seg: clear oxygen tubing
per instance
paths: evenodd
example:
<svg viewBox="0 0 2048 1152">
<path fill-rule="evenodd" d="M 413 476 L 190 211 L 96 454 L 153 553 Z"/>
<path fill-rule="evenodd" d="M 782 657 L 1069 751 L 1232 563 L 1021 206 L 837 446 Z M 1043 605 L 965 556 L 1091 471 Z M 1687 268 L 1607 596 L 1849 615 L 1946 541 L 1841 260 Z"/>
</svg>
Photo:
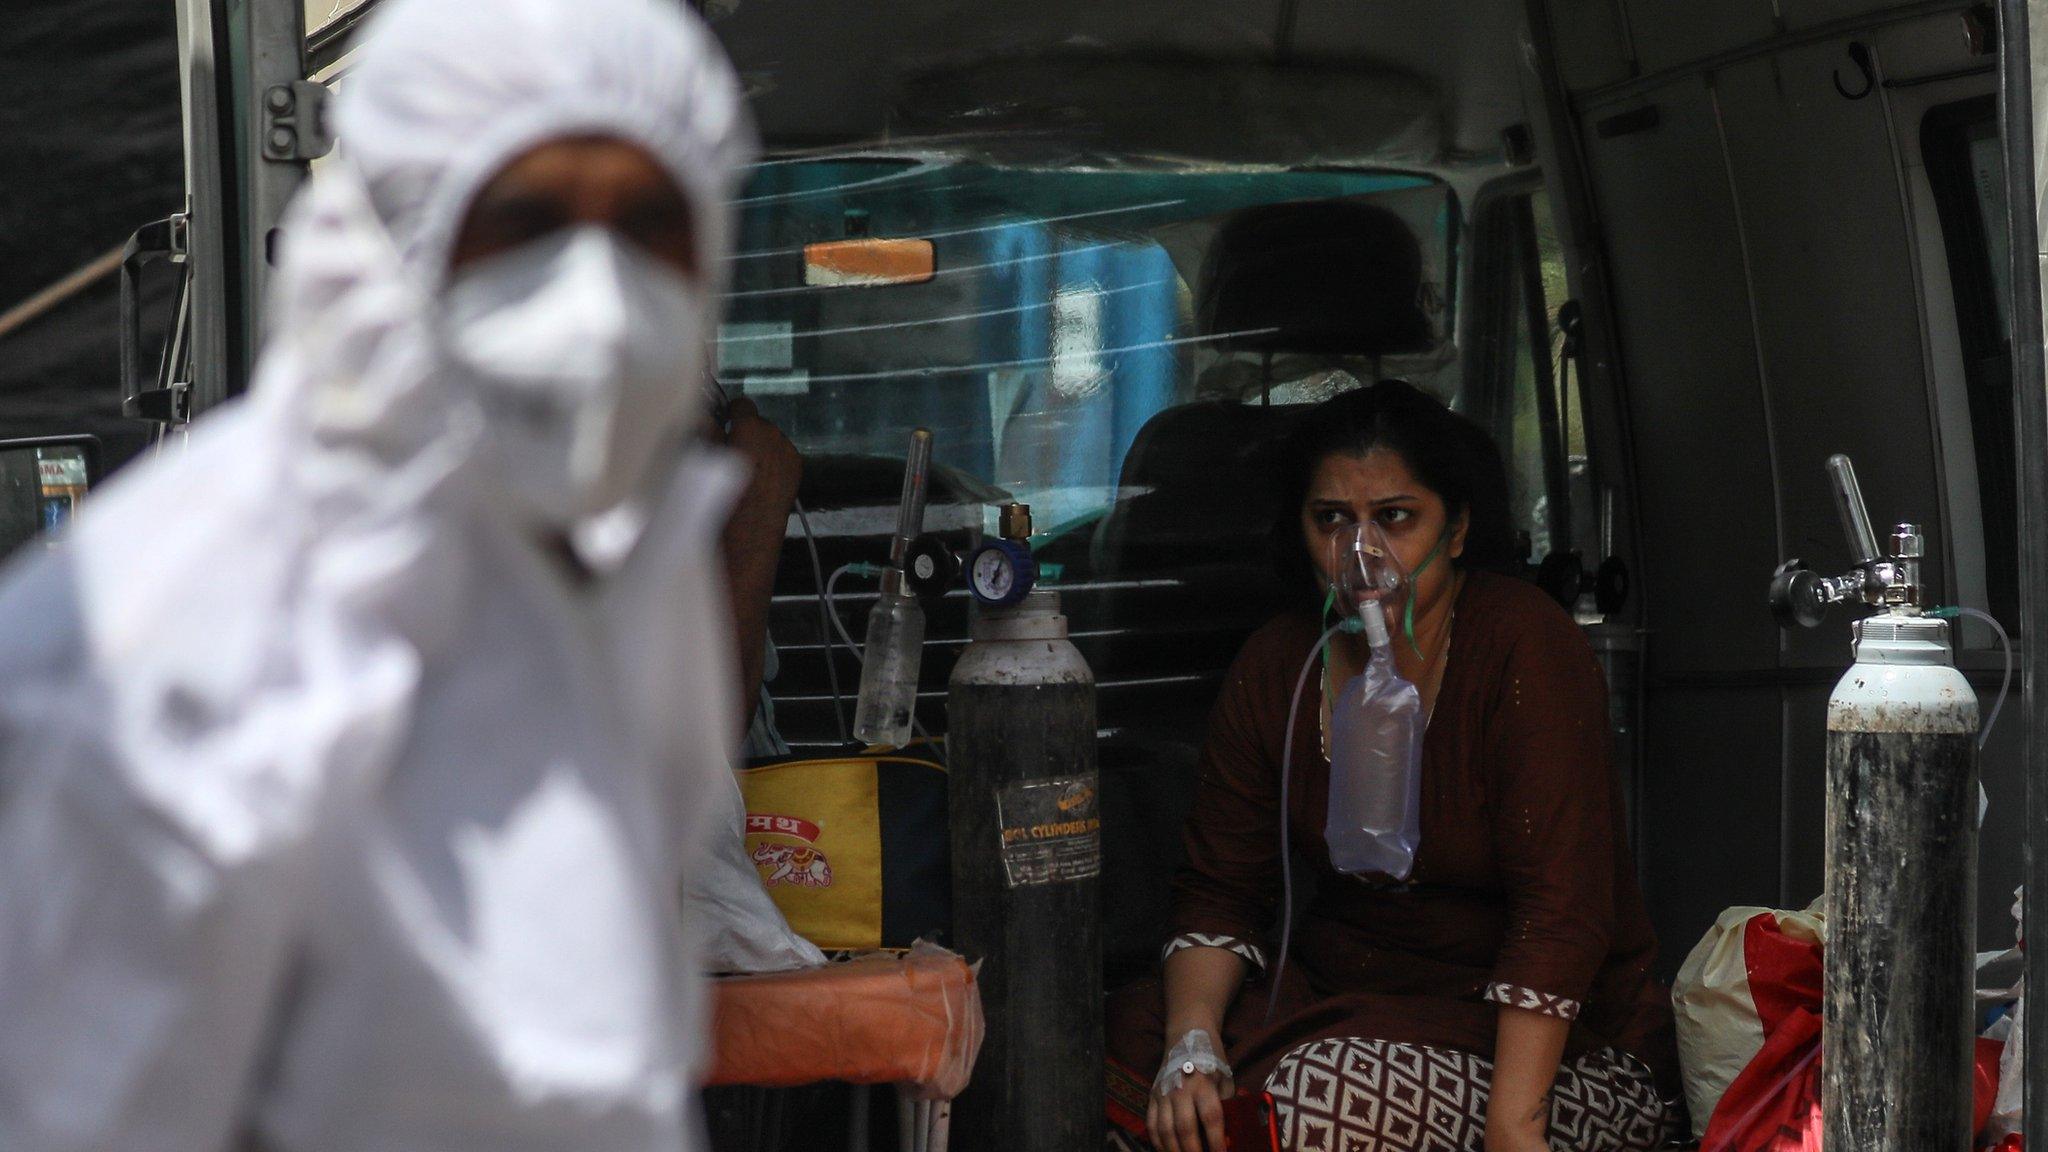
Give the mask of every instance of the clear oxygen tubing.
<svg viewBox="0 0 2048 1152">
<path fill-rule="evenodd" d="M 831 626 L 852 654 L 858 664 L 865 663 L 861 645 L 855 641 L 843 623 L 836 606 L 836 585 L 843 576 L 850 574 L 873 577 L 879 575 L 883 569 L 879 566 L 866 562 L 856 561 L 841 566 L 832 573 L 824 586 L 824 601 Z"/>
<path fill-rule="evenodd" d="M 819 623 L 828 679 L 833 699 L 833 712 L 836 726 L 842 742 L 851 743 L 850 729 L 844 710 L 844 700 L 834 658 L 832 632 L 828 620 L 832 618 L 826 580 L 813 530 L 802 502 L 798 499 L 793 501 L 794 509 L 805 538 L 818 598 Z"/>
<path fill-rule="evenodd" d="M 1360 621 L 1347 617 L 1325 630 L 1314 645 L 1304 662 L 1291 700 L 1283 744 L 1279 804 L 1279 850 L 1282 875 L 1282 908 L 1280 944 L 1272 974 L 1266 1022 L 1270 1023 L 1276 1008 L 1281 983 L 1290 950 L 1293 909 L 1289 822 L 1289 802 L 1292 752 L 1299 707 L 1309 676 L 1332 637 L 1338 632 L 1359 630 Z"/>
<path fill-rule="evenodd" d="M 1987 612 L 1973 608 L 1958 606 L 1947 606 L 1932 609 L 1929 614 L 1938 618 L 1949 619 L 1965 617 L 1981 621 L 1992 629 L 2001 643 L 2004 659 L 2004 669 L 1998 696 L 1979 733 L 1978 746 L 1980 751 L 1987 744 L 2007 697 L 2013 670 L 2013 653 L 2009 636 L 1998 620 Z"/>
<path fill-rule="evenodd" d="M 868 577 L 879 577 L 886 569 L 882 566 L 862 561 L 855 561 L 843 565 L 834 571 L 826 581 L 824 587 L 824 601 L 830 624 L 859 664 L 865 664 L 863 647 L 853 639 L 836 608 L 836 586 L 841 577 L 849 574 Z M 924 727 L 913 709 L 911 719 L 913 731 L 920 737 L 928 741 L 935 740 Z"/>
</svg>

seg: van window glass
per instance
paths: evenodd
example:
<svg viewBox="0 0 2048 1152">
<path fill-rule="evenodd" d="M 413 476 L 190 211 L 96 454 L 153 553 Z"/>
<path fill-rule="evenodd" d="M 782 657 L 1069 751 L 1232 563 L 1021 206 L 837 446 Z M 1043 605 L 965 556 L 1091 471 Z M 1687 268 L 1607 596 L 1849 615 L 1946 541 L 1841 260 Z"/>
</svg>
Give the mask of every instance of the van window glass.
<svg viewBox="0 0 2048 1152">
<path fill-rule="evenodd" d="M 1220 219 L 1237 209 L 1283 201 L 1353 198 L 1391 209 L 1423 238 L 1428 284 L 1440 296 L 1449 286 L 1448 195 L 1439 185 L 1407 175 L 1339 172 L 1193 175 L 1006 171 L 966 164 L 836 161 L 763 165 L 743 200 L 742 250 L 735 262 L 730 322 L 720 341 L 720 374 L 729 389 L 752 396 L 809 453 L 895 455 L 905 428 L 923 422 L 935 432 L 936 458 L 1030 502 L 1043 530 L 1100 514 L 1113 500 L 1122 458 L 1145 420 L 1169 407 L 1200 399 L 1299 404 L 1323 397 L 1336 370 L 1369 380 L 1371 369 L 1333 356 L 1327 365 L 1276 354 L 1268 375 L 1264 357 L 1231 348 L 1232 332 L 1200 331 L 1194 312 L 1206 242 Z M 803 248 L 850 237 L 930 239 L 935 273 L 927 282 L 862 288 L 806 286 Z M 1418 358 L 1385 358 L 1378 367 L 1455 392 L 1450 363 L 1433 348 Z"/>
<path fill-rule="evenodd" d="M 1587 550 L 1577 531 L 1591 522 L 1590 484 L 1582 407 L 1583 383 L 1576 375 L 1577 364 L 1567 359 L 1557 317 L 1569 296 L 1561 247 L 1546 193 L 1539 192 L 1520 202 L 1517 232 L 1525 230 L 1515 287 L 1517 350 L 1514 365 L 1512 434 L 1502 439 L 1504 447 L 1510 444 L 1512 497 L 1521 525 L 1531 536 L 1530 560 L 1539 560 L 1557 548 Z"/>
<path fill-rule="evenodd" d="M 2004 620 L 2018 620 L 2016 450 L 2012 422 L 2013 402 L 2008 325 L 2011 298 L 2002 148 L 1993 98 L 1987 97 L 1934 108 L 1922 124 L 1922 150 L 1942 232 L 1955 307 L 1974 446 L 1984 546 L 1983 564 L 1989 612 Z"/>
<path fill-rule="evenodd" d="M 1559 327 L 1558 318 L 1569 298 L 1562 250 L 1546 195 L 1539 191 L 1495 198 L 1481 210 L 1474 256 L 1480 263 L 1472 289 L 1477 314 L 1469 326 L 1475 341 L 1462 408 L 1493 430 L 1508 463 L 1512 513 L 1532 563 L 1557 551 L 1577 551 L 1597 564 L 1592 486 L 1583 419 L 1583 387 L 1576 358 Z"/>
<path fill-rule="evenodd" d="M 1275 607 L 1267 456 L 1289 412 L 1380 376 L 1402 376 L 1450 400 L 1460 391 L 1455 329 L 1458 204 L 1446 185 L 1409 174 L 1366 171 L 1021 170 L 939 159 L 783 159 L 760 164 L 741 198 L 741 234 L 717 356 L 721 386 L 753 400 L 806 454 L 804 498 L 825 574 L 850 561 L 884 561 L 908 430 L 921 425 L 935 433 L 929 526 L 959 544 L 992 519 L 982 507 L 1009 499 L 1031 504 L 1040 561 L 1055 564 L 1069 625 L 1098 678 L 1100 723 L 1111 731 L 1144 727 L 1190 749 L 1199 742 L 1209 699 L 1239 644 Z M 784 735 L 795 745 L 826 743 L 835 735 L 806 542 L 792 536 L 781 570 L 774 630 L 783 672 L 772 686 Z M 921 716 L 940 732 L 945 675 L 966 634 L 964 592 L 930 609 Z M 875 583 L 852 573 L 836 584 L 835 602 L 850 633 L 860 635 Z M 1369 254 L 1390 227 L 1421 253 L 1419 272 Z M 859 674 L 841 645 L 838 678 L 848 695 Z M 1367 252 L 1331 279 L 1335 250 Z M 887 241 L 929 241 L 901 262 Z M 1229 246 L 1214 243 L 1224 227 L 1239 227 Z"/>
</svg>

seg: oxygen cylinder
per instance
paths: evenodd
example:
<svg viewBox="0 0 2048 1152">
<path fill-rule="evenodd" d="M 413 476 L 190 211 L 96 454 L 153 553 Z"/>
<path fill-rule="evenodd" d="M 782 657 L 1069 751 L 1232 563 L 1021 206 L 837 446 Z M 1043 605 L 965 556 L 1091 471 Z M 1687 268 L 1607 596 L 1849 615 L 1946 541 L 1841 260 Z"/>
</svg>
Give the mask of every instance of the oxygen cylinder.
<svg viewBox="0 0 2048 1152">
<path fill-rule="evenodd" d="M 1855 662 L 1830 696 L 1827 723 L 1827 871 L 1823 1077 L 1824 1148 L 1832 1152 L 1968 1152 L 1971 1133 L 1978 702 L 1952 661 L 1948 623 L 1911 611 L 1892 610 L 1856 623 Z"/>
<path fill-rule="evenodd" d="M 1105 1141 L 1099 876 L 1101 859 L 1094 680 L 1085 660 L 1069 640 L 1057 593 L 1039 590 L 1010 607 L 980 607 L 948 685 L 948 746 L 955 947 L 981 962 L 979 981 L 987 1023 L 986 1039 L 970 1085 L 955 1104 L 952 1121 L 958 1148 L 1012 1152 L 1095 1152 Z"/>
</svg>

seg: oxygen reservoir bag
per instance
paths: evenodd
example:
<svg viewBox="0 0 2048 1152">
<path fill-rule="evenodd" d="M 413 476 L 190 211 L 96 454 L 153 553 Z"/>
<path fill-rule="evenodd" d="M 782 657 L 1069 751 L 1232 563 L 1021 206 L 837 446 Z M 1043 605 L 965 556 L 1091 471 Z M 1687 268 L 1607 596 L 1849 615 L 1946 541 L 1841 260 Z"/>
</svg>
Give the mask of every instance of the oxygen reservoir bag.
<svg viewBox="0 0 2048 1152">
<path fill-rule="evenodd" d="M 1364 670 L 1344 683 L 1331 697 L 1329 737 L 1330 778 L 1325 836 L 1333 866 L 1340 872 L 1407 880 L 1420 842 L 1419 812 L 1422 739 L 1425 723 L 1418 689 L 1397 672 L 1383 603 L 1393 603 L 1408 580 L 1378 524 L 1366 522 L 1332 540 L 1337 553 L 1332 594 L 1360 625 L 1371 650 Z"/>
</svg>

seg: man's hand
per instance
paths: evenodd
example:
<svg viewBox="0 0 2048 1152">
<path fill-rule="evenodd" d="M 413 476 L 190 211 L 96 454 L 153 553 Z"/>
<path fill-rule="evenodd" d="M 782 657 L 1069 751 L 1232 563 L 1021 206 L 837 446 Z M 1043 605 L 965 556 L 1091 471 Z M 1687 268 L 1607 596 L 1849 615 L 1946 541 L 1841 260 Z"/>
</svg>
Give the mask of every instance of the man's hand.
<svg viewBox="0 0 2048 1152">
<path fill-rule="evenodd" d="M 1198 1073 L 1185 1077 L 1180 1089 L 1164 1096 L 1154 1093 L 1148 1103 L 1147 1124 L 1152 1143 L 1159 1152 L 1224 1152 L 1226 1140 L 1221 1100 L 1234 1095 L 1234 1084 L 1220 1073 Z"/>
</svg>

